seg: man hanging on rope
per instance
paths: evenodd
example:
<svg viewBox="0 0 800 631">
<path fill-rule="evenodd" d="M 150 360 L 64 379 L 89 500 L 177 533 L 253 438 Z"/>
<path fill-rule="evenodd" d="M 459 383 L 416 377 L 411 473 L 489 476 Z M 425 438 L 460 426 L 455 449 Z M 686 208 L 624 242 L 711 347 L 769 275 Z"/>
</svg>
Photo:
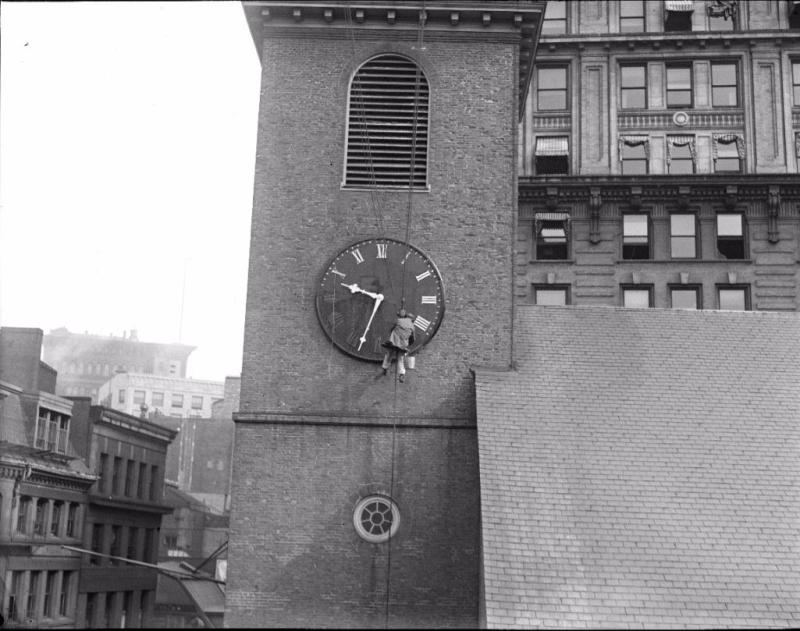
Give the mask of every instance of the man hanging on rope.
<svg viewBox="0 0 800 631">
<path fill-rule="evenodd" d="M 405 368 L 404 357 L 408 352 L 409 346 L 414 343 L 413 324 L 413 315 L 406 312 L 402 307 L 397 314 L 397 319 L 388 340 L 381 345 L 386 349 L 382 365 L 382 374 L 386 376 L 393 356 L 396 356 L 397 364 L 397 373 L 400 382 L 404 382 Z"/>
</svg>

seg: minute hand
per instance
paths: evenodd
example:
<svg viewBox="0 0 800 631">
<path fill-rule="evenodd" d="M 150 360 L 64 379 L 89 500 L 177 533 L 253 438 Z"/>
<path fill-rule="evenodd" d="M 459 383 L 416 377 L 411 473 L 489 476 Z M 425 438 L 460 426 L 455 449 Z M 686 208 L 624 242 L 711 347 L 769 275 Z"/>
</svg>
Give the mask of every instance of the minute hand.
<svg viewBox="0 0 800 631">
<path fill-rule="evenodd" d="M 375 297 L 375 302 L 372 313 L 366 327 L 364 332 L 359 340 L 359 345 L 358 350 L 360 350 L 362 346 L 365 342 L 367 333 L 368 332 L 374 317 L 381 303 L 384 299 L 383 294 L 373 294 Z M 368 293 L 367 291 L 362 293 Z"/>
</svg>

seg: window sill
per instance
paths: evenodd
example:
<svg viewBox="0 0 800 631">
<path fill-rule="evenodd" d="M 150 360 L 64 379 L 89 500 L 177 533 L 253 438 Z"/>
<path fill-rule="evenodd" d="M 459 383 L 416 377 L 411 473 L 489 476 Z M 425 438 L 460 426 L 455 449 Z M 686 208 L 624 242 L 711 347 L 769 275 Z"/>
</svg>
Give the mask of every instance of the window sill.
<svg viewBox="0 0 800 631">
<path fill-rule="evenodd" d="M 576 262 L 575 259 L 531 259 L 529 263 L 553 264 L 573 264 Z"/>
</svg>

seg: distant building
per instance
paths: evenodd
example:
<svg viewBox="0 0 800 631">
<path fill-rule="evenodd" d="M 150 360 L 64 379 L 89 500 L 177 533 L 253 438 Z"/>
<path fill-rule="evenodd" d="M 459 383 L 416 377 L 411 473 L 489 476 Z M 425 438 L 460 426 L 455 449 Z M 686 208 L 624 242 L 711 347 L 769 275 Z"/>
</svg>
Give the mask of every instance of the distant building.
<svg viewBox="0 0 800 631">
<path fill-rule="evenodd" d="M 59 371 L 60 377 L 57 393 L 62 395 L 91 396 L 93 403 L 98 403 L 99 387 L 118 371 L 123 371 L 166 376 L 185 377 L 188 357 L 196 347 L 177 343 L 156 343 L 139 341 L 137 331 L 132 330 L 121 337 L 71 333 L 65 328 L 52 330 L 44 339 L 44 360 Z"/>
<path fill-rule="evenodd" d="M 165 487 L 165 503 L 173 508 L 172 513 L 164 516 L 161 527 L 161 537 L 159 543 L 159 561 L 172 560 L 186 561 L 196 567 L 208 561 L 204 569 L 213 573 L 217 565 L 217 560 L 227 559 L 227 553 L 223 551 L 228 538 L 229 518 L 227 514 L 219 514 L 191 495 L 168 483 Z"/>
<path fill-rule="evenodd" d="M 157 581 L 156 568 L 123 562 L 109 557 L 121 557 L 144 563 L 156 564 L 162 515 L 172 511 L 163 501 L 164 475 L 167 445 L 175 438 L 175 432 L 140 418 L 100 406 L 89 406 L 89 399 L 76 399 L 75 404 L 82 407 L 80 413 L 89 419 L 87 441 L 82 447 L 90 469 L 97 473 L 97 482 L 91 490 L 83 544 L 83 548 L 107 556 L 85 555 L 81 572 L 78 608 L 78 622 L 87 627 L 150 627 Z"/>
<path fill-rule="evenodd" d="M 54 395 L 56 372 L 40 360 L 43 333 L 39 328 L 0 328 L 0 609 L 7 628 L 56 626 L 75 627 L 80 563 L 80 554 L 62 549 L 62 544 L 80 547 L 89 489 L 95 478 L 77 456 L 73 443 L 73 401 Z"/>
<path fill-rule="evenodd" d="M 214 577 L 205 572 L 196 572 L 194 567 L 185 562 L 170 561 L 159 563 L 158 591 L 153 622 L 153 626 L 159 628 L 223 628 L 224 593 L 222 584 L 209 580 Z"/>
<path fill-rule="evenodd" d="M 225 377 L 224 398 L 213 404 L 210 418 L 172 418 L 161 416 L 150 417 L 154 422 L 178 431 L 178 435 L 168 449 L 166 478 L 180 489 L 219 513 L 229 510 L 230 486 L 234 428 L 232 413 L 238 409 L 240 377 Z"/>
<path fill-rule="evenodd" d="M 223 399 L 224 393 L 223 382 L 190 379 L 179 377 L 128 372 L 116 374 L 100 386 L 98 392 L 99 401 L 104 405 L 113 409 L 137 416 L 141 416 L 144 405 L 146 417 L 163 416 L 178 418 L 207 418 L 211 417 L 212 403 Z"/>
</svg>

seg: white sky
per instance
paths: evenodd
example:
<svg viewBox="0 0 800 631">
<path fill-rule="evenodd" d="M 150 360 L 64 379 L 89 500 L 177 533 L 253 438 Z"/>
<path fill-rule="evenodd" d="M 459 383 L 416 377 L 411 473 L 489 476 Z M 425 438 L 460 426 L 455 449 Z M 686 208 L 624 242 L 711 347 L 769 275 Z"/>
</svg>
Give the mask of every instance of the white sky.
<svg viewBox="0 0 800 631">
<path fill-rule="evenodd" d="M 103 335 L 137 329 L 140 341 L 187 343 L 198 347 L 189 359 L 189 377 L 218 380 L 240 374 L 259 90 L 259 61 L 240 2 L 2 2 L 0 3 L 0 325 L 57 328 Z M 182 326 L 180 303 L 186 272 Z"/>
</svg>

